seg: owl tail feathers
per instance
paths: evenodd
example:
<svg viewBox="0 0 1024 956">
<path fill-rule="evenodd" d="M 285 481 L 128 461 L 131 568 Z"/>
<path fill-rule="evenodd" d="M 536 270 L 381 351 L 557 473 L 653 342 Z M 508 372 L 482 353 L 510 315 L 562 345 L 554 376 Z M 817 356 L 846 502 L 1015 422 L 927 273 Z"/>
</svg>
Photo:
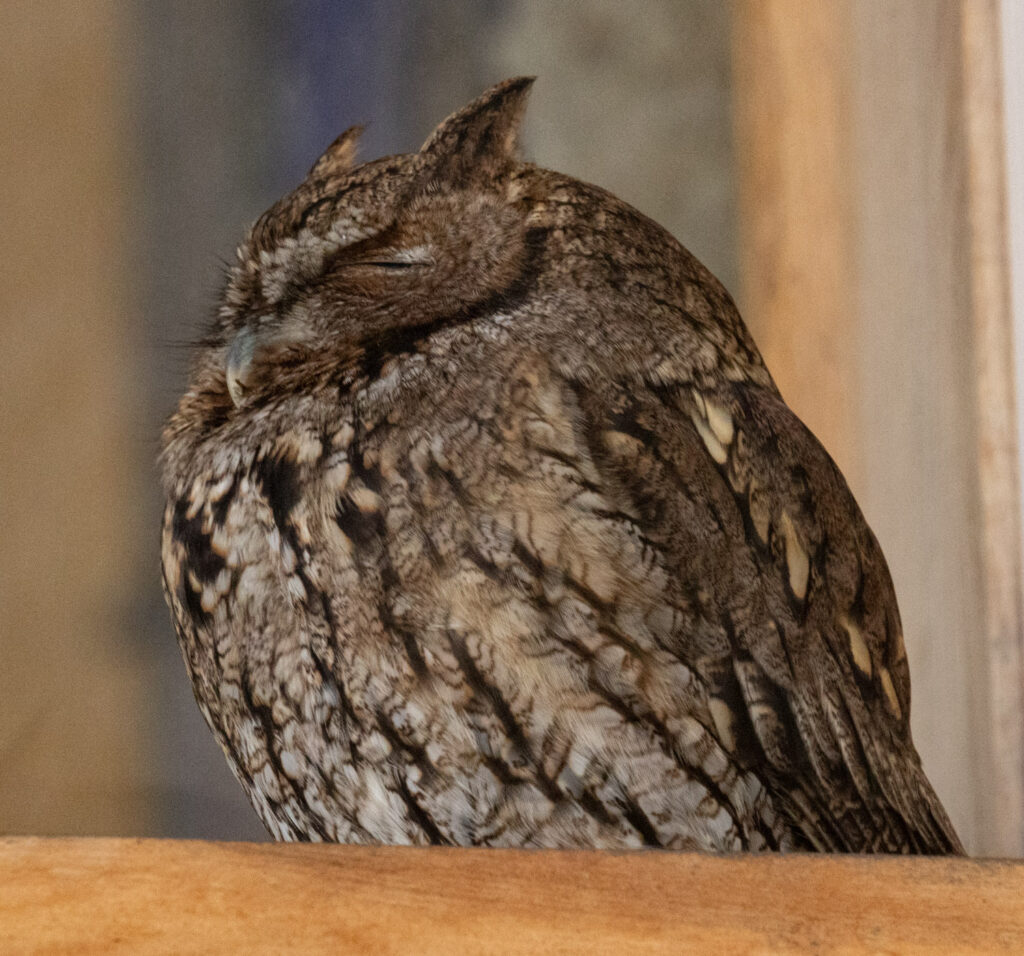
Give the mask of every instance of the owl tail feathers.
<svg viewBox="0 0 1024 956">
<path fill-rule="evenodd" d="M 451 115 L 437 127 L 420 150 L 424 171 L 428 178 L 461 185 L 498 177 L 516 161 L 518 135 L 528 96 L 535 77 L 519 77 L 506 80 L 490 88 L 474 101 Z"/>
</svg>

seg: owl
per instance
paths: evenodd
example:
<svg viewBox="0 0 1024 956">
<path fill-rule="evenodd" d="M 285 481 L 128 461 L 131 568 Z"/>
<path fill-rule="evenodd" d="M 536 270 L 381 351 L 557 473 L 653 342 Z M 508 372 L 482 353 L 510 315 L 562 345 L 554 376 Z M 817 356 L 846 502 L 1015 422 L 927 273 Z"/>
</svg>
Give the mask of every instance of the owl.
<svg viewBox="0 0 1024 956">
<path fill-rule="evenodd" d="M 531 78 L 501 82 L 441 124 L 417 153 L 355 164 L 358 128 L 347 130 L 320 157 L 302 183 L 259 218 L 238 251 L 215 323 L 198 350 L 187 391 L 164 429 L 161 462 L 166 501 L 161 548 L 165 589 L 198 705 L 265 826 L 280 840 L 563 848 L 961 853 L 961 845 L 920 764 L 909 730 L 909 676 L 896 600 L 884 557 L 835 464 L 781 397 L 731 299 L 719 282 L 665 230 L 602 189 L 519 160 L 515 144 Z"/>
</svg>

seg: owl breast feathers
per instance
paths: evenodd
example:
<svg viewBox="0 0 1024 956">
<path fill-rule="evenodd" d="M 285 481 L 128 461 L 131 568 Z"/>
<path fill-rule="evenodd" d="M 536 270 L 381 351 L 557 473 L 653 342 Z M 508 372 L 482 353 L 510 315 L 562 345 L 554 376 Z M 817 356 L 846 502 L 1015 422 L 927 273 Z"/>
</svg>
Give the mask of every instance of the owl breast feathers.
<svg viewBox="0 0 1024 956">
<path fill-rule="evenodd" d="M 215 325 L 198 353 L 189 388 L 164 431 L 162 464 L 167 501 L 162 543 L 165 588 L 199 706 L 257 811 L 274 836 L 287 840 L 548 847 L 961 852 L 960 844 L 921 768 L 909 731 L 909 678 L 895 595 L 882 553 L 834 463 L 780 397 L 731 300 L 718 281 L 665 231 L 605 191 L 516 159 L 515 141 L 530 79 L 502 82 L 442 124 L 418 153 L 354 165 L 356 128 L 339 136 L 296 189 L 260 217 L 238 252 Z"/>
</svg>

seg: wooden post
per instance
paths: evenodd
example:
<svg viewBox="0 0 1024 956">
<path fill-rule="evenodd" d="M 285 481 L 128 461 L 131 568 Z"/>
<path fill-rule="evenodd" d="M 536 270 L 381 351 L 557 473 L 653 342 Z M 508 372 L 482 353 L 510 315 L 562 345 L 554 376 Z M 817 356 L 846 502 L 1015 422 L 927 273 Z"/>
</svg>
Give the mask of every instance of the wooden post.
<svg viewBox="0 0 1024 956">
<path fill-rule="evenodd" d="M 739 205 L 741 308 L 768 366 L 788 403 L 822 441 L 854 487 L 860 483 L 862 452 L 856 421 L 856 332 L 852 259 L 849 123 L 849 29 L 846 2 L 813 3 L 790 0 L 740 0 L 734 6 L 733 70 Z"/>
<path fill-rule="evenodd" d="M 734 8 L 735 95 L 740 176 L 741 268 L 746 315 L 784 395 L 837 459 L 886 553 L 899 597 L 913 681 L 912 725 L 923 762 L 969 849 L 1016 856 L 1024 852 L 1024 777 L 1020 587 L 1021 573 L 1010 314 L 1008 310 L 996 0 L 939 0 L 926 4 L 887 4 L 866 0 L 817 4 L 799 0 L 741 0 Z"/>
</svg>

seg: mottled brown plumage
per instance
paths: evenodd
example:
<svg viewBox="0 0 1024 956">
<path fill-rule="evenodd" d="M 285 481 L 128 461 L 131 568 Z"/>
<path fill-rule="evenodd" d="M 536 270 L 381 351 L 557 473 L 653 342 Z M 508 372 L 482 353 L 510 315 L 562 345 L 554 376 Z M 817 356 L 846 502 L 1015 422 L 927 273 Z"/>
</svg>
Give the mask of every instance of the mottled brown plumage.
<svg viewBox="0 0 1024 956">
<path fill-rule="evenodd" d="M 167 503 L 162 552 L 166 589 L 199 705 L 263 821 L 279 839 L 568 847 L 960 852 L 959 843 L 921 768 L 909 734 L 909 680 L 895 596 L 882 554 L 832 460 L 782 401 L 727 292 L 663 229 L 599 188 L 516 160 L 515 138 L 530 81 L 501 83 L 441 125 L 419 153 L 353 166 L 356 130 L 341 135 L 298 188 L 261 217 L 240 250 L 216 325 L 198 355 L 189 389 L 165 429 L 163 460 Z"/>
</svg>

